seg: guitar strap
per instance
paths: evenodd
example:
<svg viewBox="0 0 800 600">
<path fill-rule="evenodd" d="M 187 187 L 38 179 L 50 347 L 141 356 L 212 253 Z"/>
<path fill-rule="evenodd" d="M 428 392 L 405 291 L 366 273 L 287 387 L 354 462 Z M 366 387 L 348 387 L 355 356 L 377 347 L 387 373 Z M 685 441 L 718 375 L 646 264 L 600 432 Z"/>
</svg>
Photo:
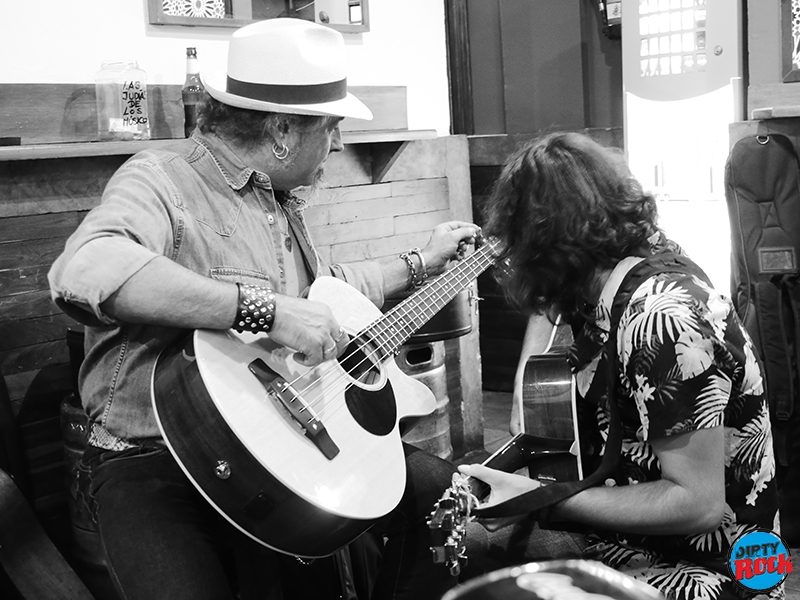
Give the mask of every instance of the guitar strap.
<svg viewBox="0 0 800 600">
<path fill-rule="evenodd" d="M 631 295 L 647 278 L 659 273 L 679 272 L 694 275 L 710 285 L 710 281 L 702 269 L 685 256 L 674 253 L 662 253 L 647 257 L 631 268 L 624 277 L 615 296 L 611 312 L 611 321 L 609 337 L 604 348 L 607 378 L 606 382 L 609 387 L 608 400 L 606 407 L 610 423 L 604 453 L 597 469 L 582 480 L 551 483 L 487 508 L 480 508 L 473 511 L 474 516 L 484 519 L 516 516 L 540 511 L 588 488 L 603 484 L 608 478 L 612 478 L 619 462 L 622 440 L 621 424 L 613 392 L 617 375 L 616 344 L 619 321 Z"/>
</svg>

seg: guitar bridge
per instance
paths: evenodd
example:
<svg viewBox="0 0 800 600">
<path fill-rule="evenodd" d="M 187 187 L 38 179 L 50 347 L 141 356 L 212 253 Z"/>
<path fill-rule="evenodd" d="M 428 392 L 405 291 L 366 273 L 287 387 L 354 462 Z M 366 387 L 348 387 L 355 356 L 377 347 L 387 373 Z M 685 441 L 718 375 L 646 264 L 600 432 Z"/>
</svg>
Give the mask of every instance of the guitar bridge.
<svg viewBox="0 0 800 600">
<path fill-rule="evenodd" d="M 259 357 L 249 363 L 248 368 L 262 384 L 269 395 L 288 411 L 293 420 L 300 426 L 304 434 L 322 453 L 325 457 L 331 460 L 341 451 L 332 439 L 321 421 L 310 407 L 295 390 L 295 389 Z"/>
</svg>

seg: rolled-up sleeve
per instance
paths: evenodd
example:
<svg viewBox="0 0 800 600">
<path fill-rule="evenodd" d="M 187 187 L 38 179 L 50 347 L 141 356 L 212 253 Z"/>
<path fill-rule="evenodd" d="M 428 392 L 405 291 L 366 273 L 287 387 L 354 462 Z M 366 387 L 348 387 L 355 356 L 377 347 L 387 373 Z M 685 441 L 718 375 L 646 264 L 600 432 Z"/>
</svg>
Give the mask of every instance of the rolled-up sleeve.
<svg viewBox="0 0 800 600">
<path fill-rule="evenodd" d="M 52 299 L 63 312 L 82 323 L 93 326 L 114 324 L 115 320 L 102 312 L 100 305 L 119 289 L 129 278 L 158 256 L 168 255 L 174 245 L 172 224 L 176 218 L 170 204 L 172 190 L 165 187 L 157 169 L 146 160 L 133 160 L 126 164 L 113 176 L 104 193 L 101 204 L 91 211 L 67 242 L 64 251 L 54 263 L 48 274 Z"/>
<path fill-rule="evenodd" d="M 116 321 L 102 312 L 100 305 L 122 286 L 128 279 L 158 255 L 145 247 L 127 238 L 114 236 L 107 236 L 93 239 L 80 247 L 67 259 L 65 254 L 55 262 L 48 275 L 50 283 L 52 297 L 57 306 L 69 316 L 87 325 L 110 325 Z"/>
</svg>

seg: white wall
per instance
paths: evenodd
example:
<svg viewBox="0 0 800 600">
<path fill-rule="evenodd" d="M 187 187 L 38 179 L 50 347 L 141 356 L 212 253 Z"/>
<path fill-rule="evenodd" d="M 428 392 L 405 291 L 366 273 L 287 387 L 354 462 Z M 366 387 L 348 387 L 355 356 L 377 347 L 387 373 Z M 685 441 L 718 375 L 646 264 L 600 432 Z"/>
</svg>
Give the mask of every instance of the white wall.
<svg viewBox="0 0 800 600">
<path fill-rule="evenodd" d="M 147 73 L 149 83 L 183 83 L 186 46 L 196 46 L 202 69 L 225 69 L 227 40 L 234 29 L 167 26 L 153 26 L 148 23 L 145 0 L 84 0 L 65 2 L 61 0 L 0 0 L 0 83 L 91 83 L 102 59 L 134 58 Z M 344 34 L 347 45 L 351 85 L 399 85 L 408 87 L 408 121 L 410 129 L 435 129 L 441 135 L 448 135 L 450 125 L 446 58 L 444 4 L 442 0 L 370 0 L 370 32 L 357 34 Z"/>
</svg>

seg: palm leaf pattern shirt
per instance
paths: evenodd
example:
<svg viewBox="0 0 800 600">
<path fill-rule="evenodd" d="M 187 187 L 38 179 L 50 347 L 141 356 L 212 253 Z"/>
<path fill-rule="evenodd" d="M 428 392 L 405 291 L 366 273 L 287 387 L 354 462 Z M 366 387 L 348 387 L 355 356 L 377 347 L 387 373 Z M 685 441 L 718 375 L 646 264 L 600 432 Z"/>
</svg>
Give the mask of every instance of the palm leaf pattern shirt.
<svg viewBox="0 0 800 600">
<path fill-rule="evenodd" d="M 652 584 L 670 599 L 720 599 L 753 597 L 731 579 L 726 563 L 731 544 L 744 532 L 761 528 L 779 532 L 778 507 L 772 439 L 761 366 L 753 344 L 737 316 L 730 300 L 696 277 L 681 273 L 660 273 L 645 279 L 633 293 L 623 310 L 617 331 L 615 396 L 622 425 L 622 456 L 615 480 L 606 485 L 629 485 L 661 479 L 659 463 L 649 441 L 702 428 L 724 426 L 726 503 L 724 520 L 714 533 L 686 536 L 653 536 L 605 533 L 593 536 L 587 554 L 623 572 Z M 600 298 L 593 323 L 582 326 L 570 351 L 583 413 L 589 412 L 593 427 L 581 429 L 585 447 L 602 449 L 608 433 L 609 420 L 602 407 L 607 400 L 606 384 L 608 369 L 601 360 L 610 325 L 610 307 Z M 660 235 L 652 240 L 654 252 L 678 248 Z M 762 597 L 785 598 L 782 585 Z M 603 297 L 614 299 L 615 290 L 604 290 Z"/>
</svg>

